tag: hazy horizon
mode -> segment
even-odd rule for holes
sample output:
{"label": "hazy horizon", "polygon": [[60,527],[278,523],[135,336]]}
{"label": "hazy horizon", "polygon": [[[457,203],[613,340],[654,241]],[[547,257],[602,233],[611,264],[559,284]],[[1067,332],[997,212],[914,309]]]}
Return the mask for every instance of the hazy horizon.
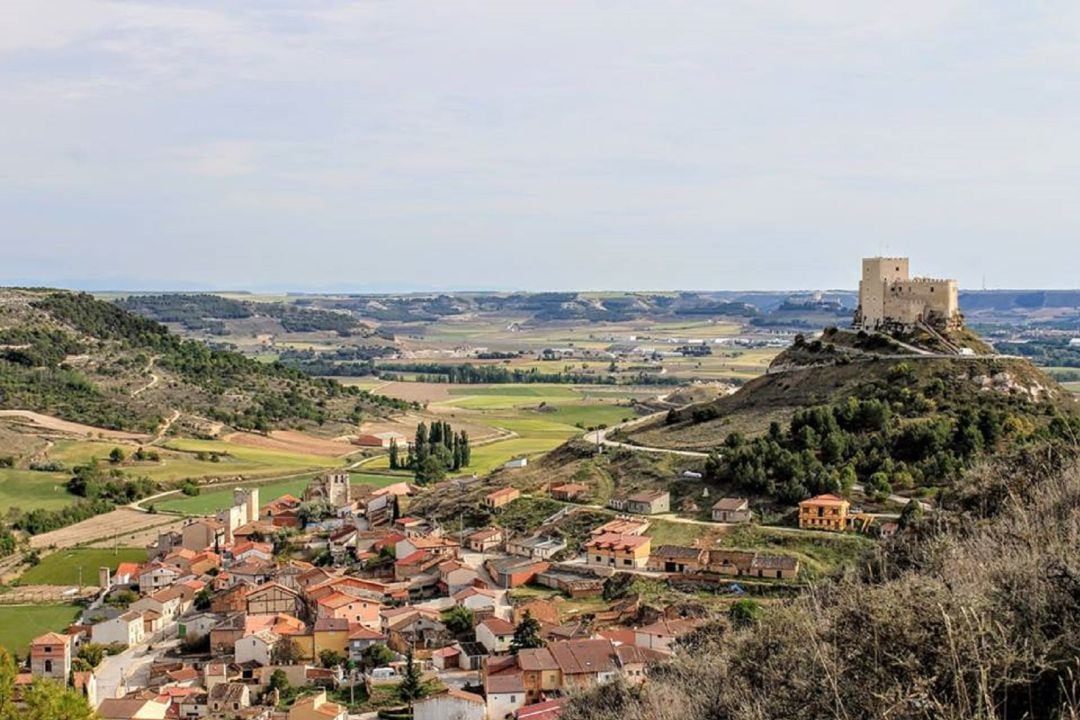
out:
{"label": "hazy horizon", "polygon": [[467,1],[195,0],[7,0],[0,8],[0,210],[0,285],[31,284],[91,289],[376,292],[491,290],[804,290],[856,286],[861,256],[910,255],[913,274],[957,278],[963,288],[1075,288],[1080,179],[1080,6],[946,0],[892,4],[831,0],[801,6],[769,0],[754,2]]}

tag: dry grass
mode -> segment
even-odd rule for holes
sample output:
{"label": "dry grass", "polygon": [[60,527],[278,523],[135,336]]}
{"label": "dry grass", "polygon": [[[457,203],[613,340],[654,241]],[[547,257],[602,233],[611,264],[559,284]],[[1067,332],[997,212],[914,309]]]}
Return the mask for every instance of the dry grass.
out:
{"label": "dry grass", "polygon": [[1024,458],[976,470],[963,489],[947,500],[954,512],[916,523],[857,572],[818,585],[793,602],[772,608],[755,628],[731,632],[718,628],[699,634],[691,648],[657,669],[641,691],[615,687],[594,691],[564,713],[563,720],[663,720],[805,718],[903,718],[917,719],[1022,718],[1053,720],[1077,717],[1077,659],[1080,647],[1080,462],[1051,454],[1030,453]]}

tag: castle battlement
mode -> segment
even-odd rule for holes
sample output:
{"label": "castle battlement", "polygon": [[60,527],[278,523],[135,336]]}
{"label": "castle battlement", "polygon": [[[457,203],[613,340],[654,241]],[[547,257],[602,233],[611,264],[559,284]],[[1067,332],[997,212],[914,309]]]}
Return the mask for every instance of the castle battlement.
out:
{"label": "castle battlement", "polygon": [[957,282],[953,279],[918,277],[909,277],[909,259],[900,257],[863,258],[862,265],[862,278],[859,284],[860,304],[855,316],[854,326],[868,330],[884,330],[910,328],[922,323],[940,330],[950,330],[962,326],[962,316],[959,311]]}

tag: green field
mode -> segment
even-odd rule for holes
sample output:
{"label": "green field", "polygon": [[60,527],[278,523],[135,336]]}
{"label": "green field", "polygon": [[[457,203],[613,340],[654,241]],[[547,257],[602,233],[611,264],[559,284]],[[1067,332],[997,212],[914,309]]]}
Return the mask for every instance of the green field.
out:
{"label": "green field", "polygon": [[[171,439],[161,448],[155,448],[161,459],[157,462],[135,462],[130,459],[118,467],[126,474],[132,476],[147,476],[157,481],[171,482],[183,479],[242,475],[248,477],[280,475],[284,471],[340,467],[345,461],[339,458],[256,448],[220,441]],[[68,467],[106,459],[116,444],[104,442],[61,440],[49,453],[49,459],[61,462]],[[197,459],[196,452],[220,453],[218,462]],[[129,456],[134,450],[129,446],[121,446]]]}
{"label": "green field", "polygon": [[70,477],[64,473],[47,473],[24,470],[2,469],[0,473],[0,508],[16,508],[26,511],[37,509],[57,509],[73,503],[77,498],[66,491],[64,485]]}
{"label": "green field", "polygon": [[29,643],[33,638],[51,631],[63,631],[78,615],[80,609],[72,605],[50,604],[51,605],[0,606],[0,645],[10,651],[19,655],[25,655],[28,650]]}
{"label": "green field", "polygon": [[[208,515],[229,507],[232,503],[232,486],[221,490],[203,491],[200,495],[192,497],[178,495],[155,504],[157,510],[193,515]],[[258,485],[260,503],[264,504],[279,497],[289,494],[300,497],[314,473]],[[387,475],[367,473],[350,473],[352,484],[366,484],[381,487],[403,481],[412,480],[410,475]]]}
{"label": "green field", "polygon": [[122,562],[147,562],[147,550],[140,548],[98,549],[90,548],[77,548],[58,551],[44,557],[39,564],[29,569],[19,577],[19,583],[25,585],[77,585],[80,580],[79,572],[82,568],[82,581],[84,585],[97,585],[99,567],[109,566],[112,571]]}

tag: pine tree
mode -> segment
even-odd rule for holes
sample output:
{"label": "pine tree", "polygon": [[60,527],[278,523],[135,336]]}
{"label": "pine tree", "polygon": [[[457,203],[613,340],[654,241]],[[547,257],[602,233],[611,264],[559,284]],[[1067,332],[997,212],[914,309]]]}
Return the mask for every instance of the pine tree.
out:
{"label": "pine tree", "polygon": [[389,447],[389,466],[391,470],[396,470],[399,466],[399,453],[396,439],[391,439]]}
{"label": "pine tree", "polygon": [[471,449],[469,443],[469,439],[466,431],[462,430],[460,433],[461,461],[460,466],[464,468],[469,466],[471,463]]}
{"label": "pine tree", "polygon": [[422,674],[420,668],[415,664],[412,647],[410,646],[407,651],[406,658],[406,664],[403,672],[403,676],[398,688],[398,697],[411,708],[414,701],[422,696],[423,692],[422,683]]}
{"label": "pine tree", "polygon": [[436,445],[442,442],[443,423],[440,421],[434,421],[431,426],[429,441],[431,445]]}
{"label": "pine tree", "polygon": [[448,450],[452,450],[453,446],[454,434],[451,426],[448,422],[444,422],[443,435],[442,433],[443,443]]}
{"label": "pine tree", "polygon": [[415,445],[414,450],[416,466],[420,466],[430,453],[430,448],[428,440],[428,433],[426,424],[422,422],[417,427],[415,439]]}
{"label": "pine tree", "polygon": [[542,648],[545,644],[539,634],[541,627],[540,622],[531,616],[531,612],[526,610],[521,621],[515,629],[514,635],[510,644],[510,652],[516,655],[518,651],[523,649]]}

